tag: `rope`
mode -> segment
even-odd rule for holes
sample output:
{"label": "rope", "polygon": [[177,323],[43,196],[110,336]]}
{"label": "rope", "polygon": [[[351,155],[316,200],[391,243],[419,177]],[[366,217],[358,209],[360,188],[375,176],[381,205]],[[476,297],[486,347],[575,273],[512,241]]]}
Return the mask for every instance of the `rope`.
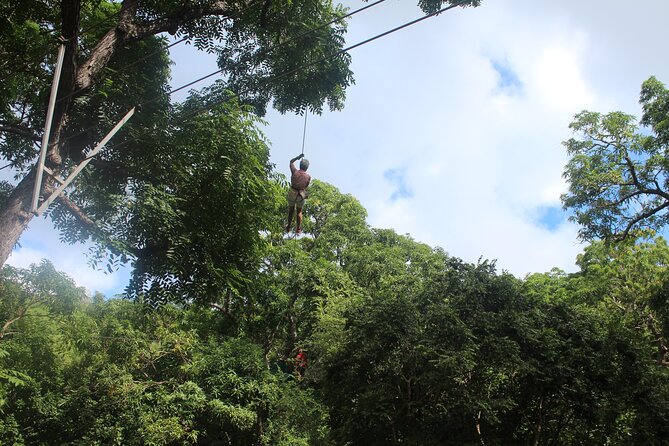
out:
{"label": "rope", "polygon": [[303,133],[302,150],[301,154],[304,155],[305,139],[306,135],[307,121],[308,110],[305,110],[305,114],[304,125]]}

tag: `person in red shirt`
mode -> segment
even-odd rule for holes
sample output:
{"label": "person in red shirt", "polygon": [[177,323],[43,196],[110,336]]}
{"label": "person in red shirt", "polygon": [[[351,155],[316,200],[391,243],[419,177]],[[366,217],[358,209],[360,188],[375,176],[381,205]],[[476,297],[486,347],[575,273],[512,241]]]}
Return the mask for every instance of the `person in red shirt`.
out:
{"label": "person in red shirt", "polygon": [[[290,160],[291,180],[291,185],[287,195],[288,203],[288,222],[285,229],[289,233],[292,225],[293,215],[296,214],[296,234],[300,234],[302,230],[302,209],[307,196],[306,190],[312,177],[306,172],[309,166],[309,162],[302,154]],[[293,163],[301,159],[298,170]]]}
{"label": "person in red shirt", "polygon": [[307,366],[307,358],[302,348],[299,348],[296,356],[295,357],[295,370],[299,378],[303,377]]}

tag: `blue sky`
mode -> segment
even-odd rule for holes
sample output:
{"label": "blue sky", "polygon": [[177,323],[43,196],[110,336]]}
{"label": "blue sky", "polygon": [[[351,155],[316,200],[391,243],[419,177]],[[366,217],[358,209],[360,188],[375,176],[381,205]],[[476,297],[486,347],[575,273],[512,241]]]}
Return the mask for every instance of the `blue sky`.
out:
{"label": "blue sky", "polygon": [[[309,117],[305,153],[311,162],[311,175],[356,196],[367,209],[372,227],[392,228],[434,246],[442,246],[449,254],[474,262],[479,258],[497,259],[497,266],[520,277],[532,272],[544,272],[556,267],[573,272],[576,255],[584,248],[576,239],[576,228],[561,210],[559,196],[567,189],[561,174],[567,159],[561,142],[572,136],[568,128],[574,114],[584,109],[606,112],[620,110],[639,116],[638,96],[641,83],[651,75],[669,83],[669,60],[664,55],[669,29],[664,22],[669,15],[669,1],[649,0],[631,5],[626,1],[526,0],[484,0],[479,8],[456,9],[351,51],[356,84],[349,88],[344,111]],[[109,293],[124,287],[128,272],[106,275],[86,267],[85,246],[60,245],[48,222],[33,222],[9,262],[18,266],[47,257],[86,287]],[[347,46],[416,18],[422,14],[412,0],[390,0],[350,19]],[[303,117],[270,112],[263,130],[271,143],[271,156],[279,171],[288,174],[288,160],[301,152]],[[179,86],[216,69],[215,61],[185,45],[174,46],[173,86]],[[346,0],[345,4],[354,10],[367,3]]]}
{"label": "blue sky", "polygon": [[517,73],[512,68],[508,60],[501,60],[491,59],[491,63],[493,68],[497,73],[499,77],[497,83],[497,90],[500,94],[515,95],[522,94],[522,83],[519,78]]}
{"label": "blue sky", "polygon": [[413,191],[407,183],[406,173],[408,168],[402,167],[400,168],[392,168],[385,171],[383,175],[384,177],[394,188],[390,196],[390,201],[394,202],[401,199],[409,199],[413,197]]}

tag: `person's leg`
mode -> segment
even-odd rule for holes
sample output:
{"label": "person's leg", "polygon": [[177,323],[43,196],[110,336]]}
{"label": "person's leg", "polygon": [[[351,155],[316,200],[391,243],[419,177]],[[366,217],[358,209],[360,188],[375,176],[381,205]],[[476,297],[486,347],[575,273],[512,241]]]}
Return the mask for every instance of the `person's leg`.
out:
{"label": "person's leg", "polygon": [[298,203],[296,214],[296,234],[300,234],[302,230],[302,217],[303,219],[302,212],[302,208]]}
{"label": "person's leg", "polygon": [[290,231],[292,224],[294,210],[296,202],[295,203],[296,195],[292,189],[289,189],[287,193],[288,211],[288,215],[287,224],[285,228],[286,233]]}
{"label": "person's leg", "polygon": [[290,232],[290,231],[292,224],[294,209],[295,206],[291,204],[289,204],[288,209],[288,220],[285,229],[286,232]]}

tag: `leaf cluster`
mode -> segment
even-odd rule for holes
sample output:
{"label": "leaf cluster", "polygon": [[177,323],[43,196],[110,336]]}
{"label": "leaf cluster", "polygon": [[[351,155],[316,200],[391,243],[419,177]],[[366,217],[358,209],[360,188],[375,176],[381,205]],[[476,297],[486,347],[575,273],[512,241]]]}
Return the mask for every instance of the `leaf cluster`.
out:
{"label": "leaf cluster", "polygon": [[577,114],[570,126],[578,136],[564,142],[570,157],[563,174],[569,185],[569,192],[562,196],[563,206],[575,212],[571,219],[581,226],[579,233],[583,239],[605,238],[610,239],[620,239],[647,229],[658,229],[664,227],[669,220],[666,210],[669,205],[669,168],[667,153],[666,119],[668,90],[656,79],[652,77],[643,83],[640,99],[644,112],[640,123],[648,127],[639,129],[633,116],[620,112],[604,114],[586,111]]}

